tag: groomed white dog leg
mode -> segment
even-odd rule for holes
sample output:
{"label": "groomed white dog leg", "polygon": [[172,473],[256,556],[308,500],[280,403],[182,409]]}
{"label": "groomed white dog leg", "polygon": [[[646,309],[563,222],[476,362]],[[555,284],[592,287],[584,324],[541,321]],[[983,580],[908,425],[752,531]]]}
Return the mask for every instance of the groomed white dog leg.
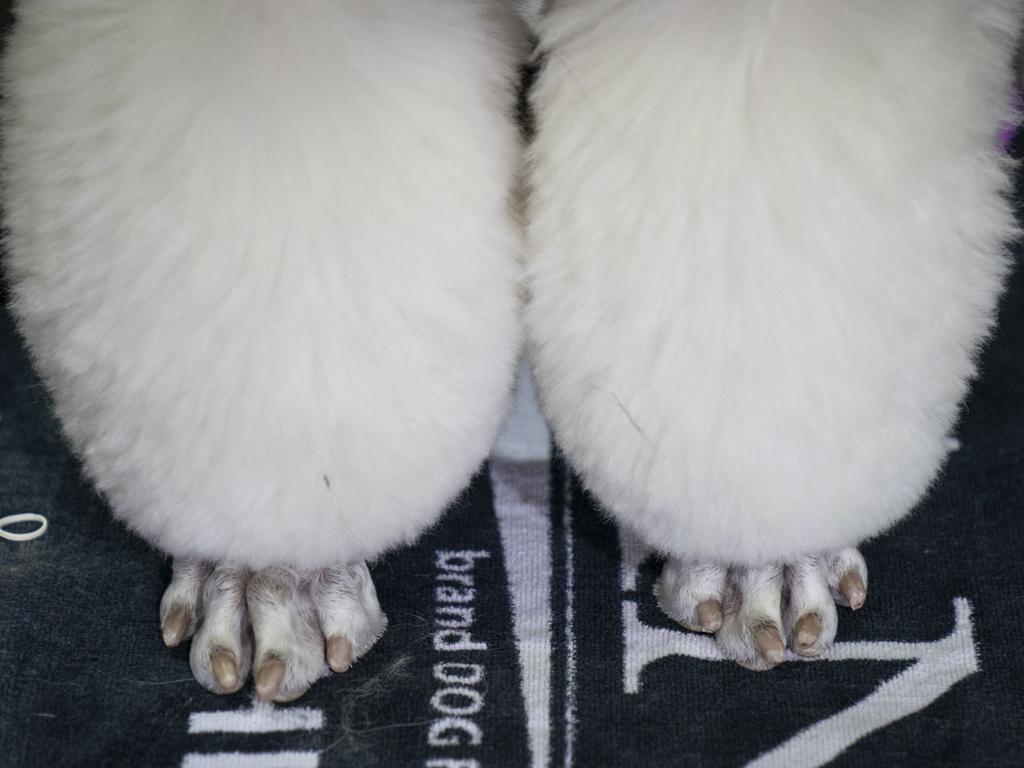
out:
{"label": "groomed white dog leg", "polygon": [[174,577],[161,606],[161,629],[170,647],[192,638],[191,661],[196,679],[215,693],[238,691],[252,669],[260,697],[293,700],[330,668],[341,672],[371,647],[386,625],[365,561],[414,539],[462,489],[485,457],[505,413],[519,345],[520,234],[508,206],[522,154],[514,100],[526,37],[512,5],[501,0],[395,0],[388,3],[254,0],[20,0],[4,60],[3,193],[13,308],[70,442],[117,517],[175,559]]}
{"label": "groomed white dog leg", "polygon": [[806,656],[821,653],[833,640],[838,620],[834,599],[858,608],[866,598],[867,570],[854,546],[888,529],[922,499],[946,456],[946,440],[975,369],[975,355],[990,329],[1007,264],[1003,247],[1017,232],[1008,199],[1009,165],[994,141],[1001,121],[1010,115],[1011,61],[1021,20],[1018,0],[899,0],[885,4],[791,0],[709,3],[696,0],[557,0],[537,23],[542,65],[532,96],[537,134],[531,147],[528,241],[529,346],[540,397],[560,447],[602,505],[669,558],[657,590],[663,610],[688,628],[716,633],[726,654],[754,669],[779,662],[785,645]]}

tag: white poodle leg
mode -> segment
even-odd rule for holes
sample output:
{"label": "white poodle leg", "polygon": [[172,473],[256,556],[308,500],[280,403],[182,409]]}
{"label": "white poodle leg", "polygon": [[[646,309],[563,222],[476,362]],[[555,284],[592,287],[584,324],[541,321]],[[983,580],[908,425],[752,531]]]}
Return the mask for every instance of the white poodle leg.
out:
{"label": "white poodle leg", "polygon": [[658,602],[682,626],[716,634],[727,655],[754,669],[778,664],[786,647],[810,657],[832,644],[838,621],[836,602],[858,608],[866,599],[867,571],[853,545],[885,532],[917,504],[939,473],[980,346],[991,327],[1006,268],[1005,245],[1015,234],[1007,163],[994,138],[1009,109],[1013,56],[1024,6],[1013,0],[901,0],[895,3],[617,2],[611,0],[563,0],[552,4],[537,26],[543,60],[532,95],[537,129],[531,152],[527,327],[538,394],[560,448],[603,507],[658,550],[672,555],[658,586]]}
{"label": "white poodle leg", "polygon": [[213,692],[235,692],[253,671],[259,696],[281,702],[298,696],[329,667],[341,672],[372,646],[385,626],[365,561],[414,540],[460,493],[486,457],[506,410],[519,351],[520,228],[509,211],[521,150],[514,98],[527,39],[513,10],[500,0],[395,0],[390,3],[203,0],[21,0],[5,52],[2,139],[8,268],[16,315],[70,442],[115,515],[177,562],[160,611],[164,640],[172,647],[192,636],[191,661],[196,678]]}

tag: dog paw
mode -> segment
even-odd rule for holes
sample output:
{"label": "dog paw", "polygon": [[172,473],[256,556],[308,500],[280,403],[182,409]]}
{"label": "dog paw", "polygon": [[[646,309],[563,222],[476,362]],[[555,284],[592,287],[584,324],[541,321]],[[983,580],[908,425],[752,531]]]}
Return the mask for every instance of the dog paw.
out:
{"label": "dog paw", "polygon": [[177,560],[174,564],[172,580],[162,599],[160,617],[164,643],[173,648],[191,637],[190,664],[197,682],[216,694],[231,694],[241,689],[252,671],[257,695],[265,701],[286,702],[300,698],[317,680],[333,671],[342,672],[370,649],[386,628],[386,619],[379,606],[373,582],[365,563],[334,567],[307,574],[281,565],[254,571],[228,564],[215,565]]}
{"label": "dog paw", "polygon": [[770,563],[755,567],[734,566],[688,558],[672,558],[665,563],[656,590],[659,605],[666,614],[689,630],[714,634],[724,655],[747,668],[758,671],[770,669],[783,661],[787,648],[804,657],[818,656],[830,647],[835,638],[838,622],[837,604],[857,610],[865,603],[867,592],[867,568],[863,557],[856,549],[845,549],[823,555],[811,555],[786,563]]}

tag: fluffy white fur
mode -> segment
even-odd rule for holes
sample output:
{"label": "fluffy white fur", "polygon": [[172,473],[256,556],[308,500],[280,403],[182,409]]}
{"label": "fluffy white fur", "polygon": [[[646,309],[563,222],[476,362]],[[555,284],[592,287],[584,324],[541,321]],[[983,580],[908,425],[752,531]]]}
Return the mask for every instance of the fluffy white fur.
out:
{"label": "fluffy white fur", "polygon": [[947,452],[943,443],[973,374],[975,353],[991,325],[1014,225],[1007,199],[1008,167],[993,145],[997,124],[1006,113],[1020,3],[1009,0],[901,0],[878,2],[647,0],[557,0],[538,27],[544,63],[533,97],[538,133],[531,152],[528,322],[533,362],[543,404],[563,450],[608,509],[665,552],[751,563],[853,544],[882,531],[906,514],[933,481]]}
{"label": "fluffy white fur", "polygon": [[517,232],[508,215],[508,196],[521,150],[512,110],[523,36],[514,12],[497,0],[175,0],[22,0],[6,58],[4,180],[14,309],[74,449],[118,516],[157,546],[177,556],[312,568],[371,557],[420,533],[461,489],[487,453],[505,408],[517,353]]}

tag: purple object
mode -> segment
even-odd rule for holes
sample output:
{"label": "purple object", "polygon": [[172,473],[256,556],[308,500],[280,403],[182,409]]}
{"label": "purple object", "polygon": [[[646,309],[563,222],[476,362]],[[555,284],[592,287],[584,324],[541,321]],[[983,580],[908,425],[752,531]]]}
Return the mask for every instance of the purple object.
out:
{"label": "purple object", "polygon": [[1021,97],[1019,92],[1015,92],[1011,101],[1011,106],[1013,118],[1002,121],[998,129],[996,142],[998,147],[1004,151],[1008,151],[1017,133],[1019,127],[1022,104]]}

